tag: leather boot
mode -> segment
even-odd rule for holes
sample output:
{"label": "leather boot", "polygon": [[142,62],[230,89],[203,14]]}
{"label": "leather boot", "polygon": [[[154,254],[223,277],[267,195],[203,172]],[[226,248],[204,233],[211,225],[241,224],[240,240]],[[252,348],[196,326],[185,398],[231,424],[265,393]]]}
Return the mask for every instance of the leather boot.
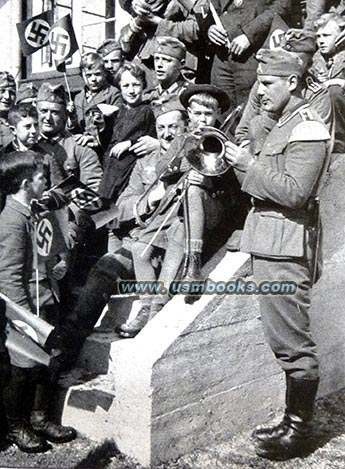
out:
{"label": "leather boot", "polygon": [[148,322],[150,318],[150,314],[151,306],[150,304],[146,304],[142,306],[137,315],[130,323],[126,323],[116,328],[116,332],[122,337],[127,338],[132,338],[136,336],[143,328]]}
{"label": "leather boot", "polygon": [[25,420],[16,419],[7,417],[8,430],[6,438],[11,442],[15,444],[21,451],[29,453],[39,453],[44,452],[49,449],[49,446],[43,437],[38,436],[33,432],[28,424]]}
{"label": "leather boot", "polygon": [[76,431],[73,427],[69,427],[56,424],[48,420],[46,413],[43,411],[33,411],[31,414],[30,421],[32,428],[36,435],[44,437],[45,439],[54,443],[64,443],[69,442],[75,439],[77,435]]}
{"label": "leather boot", "polygon": [[[201,281],[202,278],[201,273],[201,252],[195,251],[191,251],[190,253],[188,266],[186,274],[184,280],[189,281]],[[192,304],[201,298],[201,295],[197,293],[193,293],[185,296],[184,300],[186,304]]]}
{"label": "leather boot", "polygon": [[305,452],[307,440],[311,437],[311,424],[313,412],[313,407],[319,380],[314,380],[298,379],[287,377],[286,406],[285,414],[283,419],[277,426],[257,429],[253,434],[256,444],[256,453],[262,457],[275,460],[281,460],[288,459],[299,456]]}

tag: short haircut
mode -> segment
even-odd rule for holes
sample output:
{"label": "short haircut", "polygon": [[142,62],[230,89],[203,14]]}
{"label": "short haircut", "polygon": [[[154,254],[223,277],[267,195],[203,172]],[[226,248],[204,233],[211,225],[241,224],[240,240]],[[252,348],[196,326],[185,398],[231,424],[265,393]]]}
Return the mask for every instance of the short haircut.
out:
{"label": "short haircut", "polygon": [[0,184],[1,190],[5,195],[16,194],[20,189],[22,183],[25,179],[32,180],[35,173],[43,167],[43,161],[42,156],[32,151],[29,150],[25,151],[17,151],[9,153],[3,156],[0,161]]}
{"label": "short haircut", "polygon": [[220,104],[216,98],[207,93],[204,93],[200,92],[202,93],[197,93],[191,96],[188,102],[188,106],[189,106],[194,102],[198,104],[212,109],[215,111],[219,111],[220,109]]}
{"label": "short haircut", "polygon": [[319,19],[315,21],[314,25],[316,30],[317,30],[323,27],[331,21],[333,21],[339,26],[340,30],[343,30],[345,25],[345,21],[343,16],[336,12],[329,12],[331,13],[326,13],[322,15],[321,15]]}
{"label": "short haircut", "polygon": [[8,121],[11,125],[15,127],[22,119],[29,117],[31,117],[37,121],[38,119],[38,114],[37,110],[32,104],[26,103],[21,103],[15,105],[10,108],[8,116]]}
{"label": "short haircut", "polygon": [[97,53],[93,52],[88,52],[83,55],[81,59],[80,65],[80,69],[81,71],[92,70],[96,68],[100,68],[104,70],[105,73],[106,71],[103,59],[101,55]]}
{"label": "short haircut", "polygon": [[139,79],[143,84],[143,88],[146,88],[147,84],[146,75],[145,71],[142,66],[136,63],[128,62],[124,62],[123,64],[118,71],[115,76],[115,82],[119,87],[120,85],[121,78],[123,73],[127,71],[137,79]]}

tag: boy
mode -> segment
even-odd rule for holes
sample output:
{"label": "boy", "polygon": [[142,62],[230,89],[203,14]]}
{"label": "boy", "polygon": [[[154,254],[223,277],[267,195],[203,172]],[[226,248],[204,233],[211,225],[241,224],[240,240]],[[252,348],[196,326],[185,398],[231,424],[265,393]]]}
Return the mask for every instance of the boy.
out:
{"label": "boy", "polygon": [[[1,187],[7,197],[5,208],[0,215],[0,291],[19,305],[31,312],[35,311],[36,298],[35,293],[35,276],[33,234],[33,226],[30,205],[33,200],[41,198],[46,187],[41,158],[32,151],[17,151],[4,156],[0,163]],[[64,427],[50,422],[48,416],[49,404],[52,400],[53,385],[49,380],[46,370],[36,366],[34,362],[19,351],[10,351],[11,377],[4,389],[4,404],[8,427],[7,438],[14,443],[24,452],[43,452],[48,448],[47,440],[57,443],[61,443],[73,440],[76,436],[76,431],[70,427]],[[49,277],[61,278],[61,272],[55,270],[52,266],[49,275],[47,264],[38,264],[40,284],[40,306],[43,315],[46,315],[54,309],[54,298]]]}

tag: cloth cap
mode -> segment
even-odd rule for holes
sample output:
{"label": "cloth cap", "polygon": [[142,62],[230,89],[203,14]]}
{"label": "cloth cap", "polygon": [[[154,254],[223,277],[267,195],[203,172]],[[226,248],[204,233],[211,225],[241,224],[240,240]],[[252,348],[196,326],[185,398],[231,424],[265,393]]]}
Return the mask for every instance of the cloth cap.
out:
{"label": "cloth cap", "polygon": [[66,105],[66,96],[64,86],[61,84],[53,85],[47,82],[43,82],[38,91],[37,102],[45,101],[57,103]]}
{"label": "cloth cap", "polygon": [[160,116],[171,111],[182,111],[185,115],[186,110],[180,101],[177,95],[168,95],[163,98],[152,101],[151,105],[154,115],[156,119]]}
{"label": "cloth cap", "polygon": [[304,63],[296,53],[287,51],[283,49],[277,49],[273,50],[267,49],[260,49],[256,55],[256,59],[258,60],[259,64],[257,71],[257,75],[283,76],[288,77],[286,76],[295,75],[302,76],[305,70]]}
{"label": "cloth cap", "polygon": [[167,36],[159,36],[156,38],[157,46],[153,54],[163,54],[177,59],[181,61],[185,60],[186,54],[186,48],[184,44],[179,40],[173,37]]}
{"label": "cloth cap", "polygon": [[100,44],[96,51],[99,54],[104,58],[106,56],[110,53],[114,51],[121,51],[122,54],[122,51],[121,46],[118,42],[113,39],[107,39]]}
{"label": "cloth cap", "polygon": [[4,72],[0,72],[0,87],[3,88],[7,87],[16,88],[16,85],[14,77],[8,72],[6,71],[2,71]]}
{"label": "cloth cap", "polygon": [[203,93],[208,94],[216,98],[218,102],[221,109],[222,113],[228,110],[230,106],[230,99],[225,91],[215,86],[207,84],[192,84],[187,87],[180,95],[180,100],[184,107],[187,108],[189,104],[189,101],[192,96],[196,94]]}
{"label": "cloth cap", "polygon": [[32,83],[24,83],[19,86],[19,88],[17,94],[17,101],[15,102],[19,103],[25,99],[36,98],[38,93],[38,88]]}

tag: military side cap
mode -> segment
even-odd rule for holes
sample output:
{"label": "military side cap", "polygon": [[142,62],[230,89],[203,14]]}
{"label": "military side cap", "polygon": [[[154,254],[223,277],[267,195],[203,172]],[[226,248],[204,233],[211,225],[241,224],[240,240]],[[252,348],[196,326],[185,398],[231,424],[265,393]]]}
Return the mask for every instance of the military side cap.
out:
{"label": "military side cap", "polygon": [[288,77],[286,76],[295,75],[302,76],[305,70],[304,63],[296,53],[287,51],[283,49],[277,49],[273,50],[267,49],[260,49],[256,55],[256,59],[258,60],[259,64],[257,71],[257,75],[283,76]]}
{"label": "military side cap", "polygon": [[156,40],[157,44],[154,54],[163,54],[175,58],[179,60],[184,60],[186,56],[186,48],[184,44],[179,40],[173,37],[167,36],[157,36]]}
{"label": "military side cap", "polygon": [[192,84],[187,87],[180,95],[180,100],[184,107],[187,108],[189,104],[189,101],[192,96],[196,94],[203,93],[207,94],[216,98],[218,102],[221,109],[222,113],[228,110],[230,106],[230,99],[225,91],[215,86],[207,84]]}
{"label": "military side cap", "polygon": [[118,42],[113,39],[107,39],[100,44],[96,51],[99,54],[104,58],[106,56],[110,53],[114,51],[120,51],[122,52],[121,46]]}
{"label": "military side cap", "polygon": [[38,91],[37,102],[43,101],[52,102],[60,104],[66,104],[66,96],[64,86],[61,84],[53,85],[47,82],[43,82]]}
{"label": "military side cap", "polygon": [[16,88],[16,85],[14,77],[8,72],[6,71],[2,71],[4,72],[0,72],[0,87],[3,88],[7,87]]}
{"label": "military side cap", "polygon": [[33,99],[37,97],[38,92],[38,88],[32,83],[24,83],[19,86],[19,88],[17,94],[17,98],[16,102],[19,103],[24,100],[27,99]]}
{"label": "military side cap", "polygon": [[316,50],[316,38],[315,34],[306,32],[300,29],[293,29],[287,31],[282,41],[281,47],[286,50],[290,52],[303,53],[308,53],[313,54]]}
{"label": "military side cap", "polygon": [[178,111],[186,113],[186,110],[180,101],[177,95],[168,95],[163,98],[152,101],[151,104],[154,115],[156,119],[160,116],[171,111]]}

